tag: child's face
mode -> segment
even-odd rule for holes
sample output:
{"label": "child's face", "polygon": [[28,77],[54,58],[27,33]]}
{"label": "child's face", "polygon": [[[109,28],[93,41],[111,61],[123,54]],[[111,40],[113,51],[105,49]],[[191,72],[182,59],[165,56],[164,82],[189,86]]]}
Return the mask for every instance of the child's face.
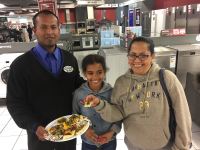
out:
{"label": "child's face", "polygon": [[103,81],[105,76],[105,72],[101,64],[97,63],[93,64],[91,64],[86,67],[86,70],[84,74],[88,82],[89,86],[92,90],[97,91],[101,89],[102,85],[102,81]]}

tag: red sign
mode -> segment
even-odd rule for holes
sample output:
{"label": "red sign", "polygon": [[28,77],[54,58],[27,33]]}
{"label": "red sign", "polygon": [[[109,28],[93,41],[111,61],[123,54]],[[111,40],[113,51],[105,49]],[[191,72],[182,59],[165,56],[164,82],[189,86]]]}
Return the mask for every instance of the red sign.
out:
{"label": "red sign", "polygon": [[40,11],[43,10],[47,10],[51,11],[55,14],[58,15],[57,8],[57,0],[38,0],[39,9]]}

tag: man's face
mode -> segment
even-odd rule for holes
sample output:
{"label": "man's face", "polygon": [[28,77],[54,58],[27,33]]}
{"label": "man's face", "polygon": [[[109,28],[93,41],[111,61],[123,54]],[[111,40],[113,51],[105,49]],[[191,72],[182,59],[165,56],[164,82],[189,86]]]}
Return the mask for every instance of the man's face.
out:
{"label": "man's face", "polygon": [[59,39],[60,35],[60,31],[58,22],[55,16],[51,15],[41,15],[36,18],[36,26],[35,26],[33,31],[34,31],[36,38],[37,36],[38,43],[40,43],[43,47],[49,49],[47,48],[55,47],[55,45]]}

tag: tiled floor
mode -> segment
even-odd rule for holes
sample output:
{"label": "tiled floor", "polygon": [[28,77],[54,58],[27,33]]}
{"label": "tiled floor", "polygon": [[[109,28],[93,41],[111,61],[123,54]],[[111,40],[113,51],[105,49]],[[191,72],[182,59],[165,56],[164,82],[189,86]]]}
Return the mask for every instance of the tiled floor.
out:
{"label": "tiled floor", "polygon": [[[27,150],[27,138],[25,130],[23,130],[17,127],[16,125],[9,114],[5,106],[0,106],[0,150]],[[192,132],[193,130],[193,146],[191,150],[200,150],[200,127],[199,127],[193,123]],[[121,133],[117,136],[117,150],[127,150],[123,140],[124,135],[123,132],[119,132]],[[80,138],[78,138],[77,145],[77,150],[80,150],[81,148],[81,142]]]}

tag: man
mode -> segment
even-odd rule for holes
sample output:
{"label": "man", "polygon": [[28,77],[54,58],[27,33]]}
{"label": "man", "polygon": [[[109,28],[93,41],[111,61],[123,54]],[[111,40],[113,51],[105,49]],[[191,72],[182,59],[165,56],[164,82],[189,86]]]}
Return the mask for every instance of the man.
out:
{"label": "man", "polygon": [[30,42],[32,39],[32,29],[30,25],[29,24],[27,30],[29,37]]}
{"label": "man", "polygon": [[77,88],[85,81],[80,77],[77,62],[74,56],[66,51],[62,50],[55,45],[58,40],[60,35],[59,26],[59,22],[57,16],[50,11],[44,10],[37,13],[33,18],[33,22],[34,26],[33,30],[38,41],[37,45],[29,51],[17,58],[10,66],[10,73],[7,86],[7,108],[17,125],[22,128],[27,130],[28,140],[28,150],[76,150],[76,140],[58,143],[45,140],[46,132],[44,127],[53,120],[64,115],[68,115],[72,113],[72,94],[76,88]]}

